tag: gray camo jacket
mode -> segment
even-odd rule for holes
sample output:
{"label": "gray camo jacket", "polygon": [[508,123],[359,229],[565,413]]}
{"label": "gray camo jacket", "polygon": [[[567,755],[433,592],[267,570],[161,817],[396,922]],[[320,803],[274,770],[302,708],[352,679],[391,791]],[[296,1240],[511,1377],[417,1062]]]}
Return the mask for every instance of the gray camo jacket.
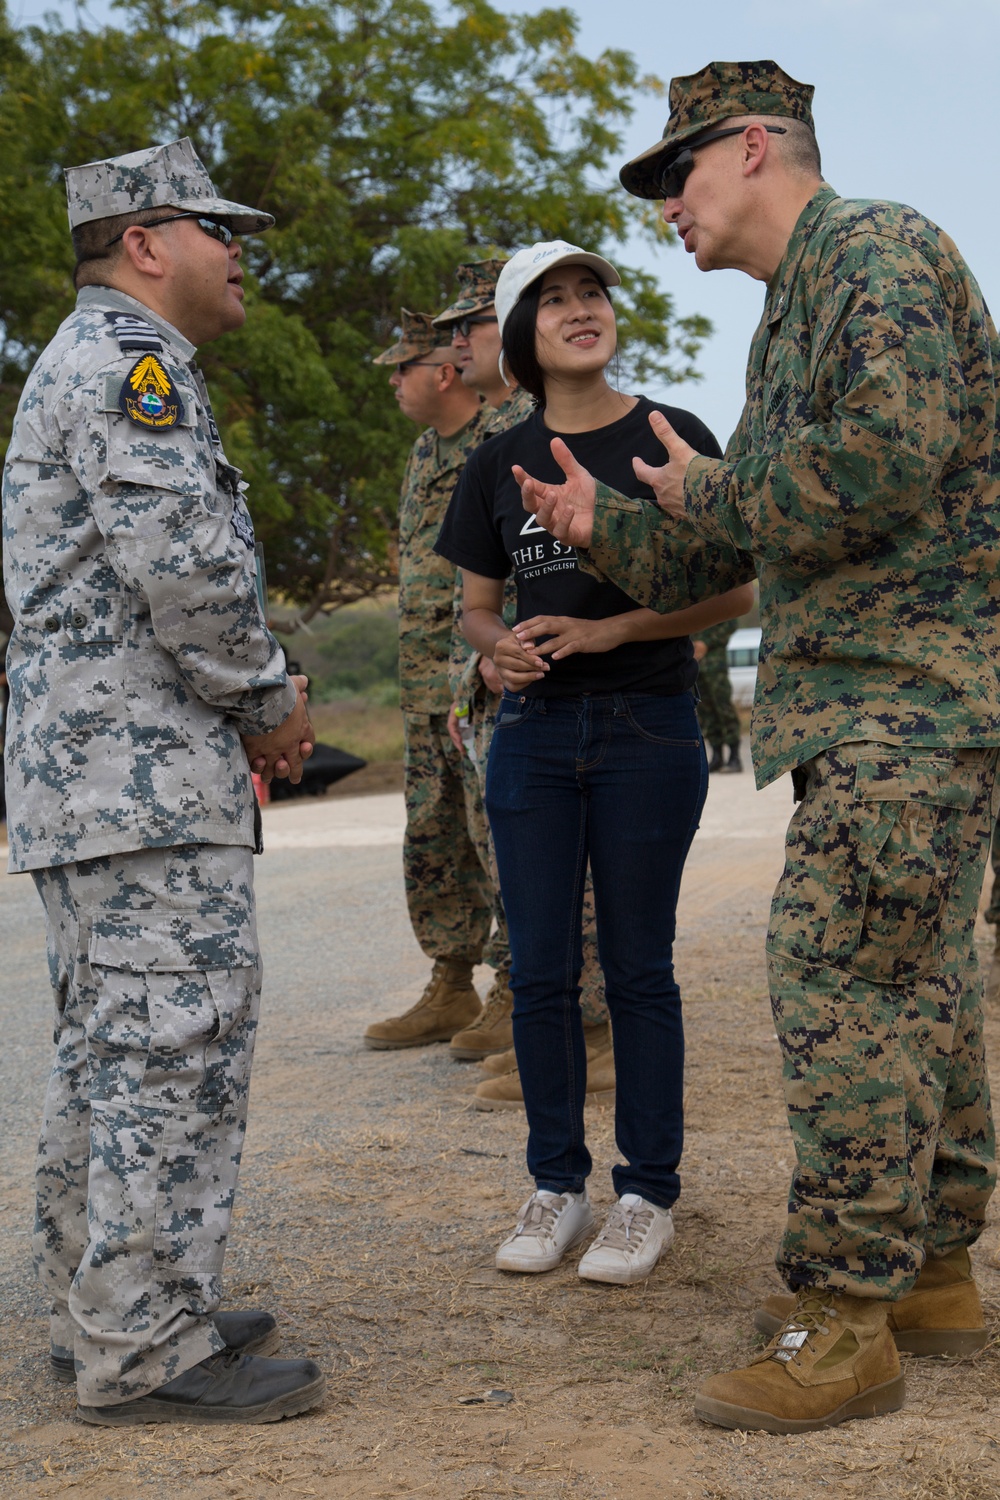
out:
{"label": "gray camo jacket", "polygon": [[[293,711],[295,696],[280,647],[267,629],[256,594],[252,530],[238,471],[226,462],[191,343],[132,297],[107,288],[88,286],[34,367],[18,406],[3,476],[4,586],[16,622],[7,653],[10,700],[5,759],[11,871],[23,871],[143,848],[191,843],[254,845],[254,797],[240,734],[274,730]],[[118,406],[123,385],[140,355],[121,350],[109,313],[144,318],[163,342],[159,358],[184,409],[178,423],[163,430],[135,423]]]}

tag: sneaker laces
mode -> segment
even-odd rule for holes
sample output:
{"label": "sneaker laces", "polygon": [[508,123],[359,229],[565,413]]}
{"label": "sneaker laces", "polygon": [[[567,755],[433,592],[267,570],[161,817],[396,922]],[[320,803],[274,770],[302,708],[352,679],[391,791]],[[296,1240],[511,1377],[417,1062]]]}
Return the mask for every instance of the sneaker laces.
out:
{"label": "sneaker laces", "polygon": [[519,1210],[518,1220],[513,1237],[524,1235],[534,1238],[552,1238],[557,1218],[569,1201],[566,1197],[547,1194],[543,1196],[536,1192]]}
{"label": "sneaker laces", "polygon": [[607,1219],[592,1248],[605,1247],[625,1252],[642,1244],[653,1222],[653,1210],[648,1206],[628,1205],[619,1200],[610,1210]]}
{"label": "sneaker laces", "polygon": [[834,1304],[827,1299],[830,1294],[813,1288],[809,1293],[801,1295],[795,1308],[761,1354],[759,1360],[773,1359],[785,1363],[798,1358],[799,1354],[813,1335],[825,1335],[829,1331],[826,1319],[837,1318],[839,1314]]}

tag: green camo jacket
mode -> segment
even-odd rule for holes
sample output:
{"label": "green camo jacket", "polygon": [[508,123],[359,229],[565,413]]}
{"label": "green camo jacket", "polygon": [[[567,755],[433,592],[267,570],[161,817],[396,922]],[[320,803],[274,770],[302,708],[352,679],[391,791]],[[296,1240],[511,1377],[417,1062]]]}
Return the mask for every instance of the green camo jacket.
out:
{"label": "green camo jacket", "polygon": [[835,744],[859,739],[927,747],[1000,745],[1000,569],[1000,479],[995,372],[1000,370],[1000,347],[981,292],[952,241],[927,219],[901,204],[842,200],[824,183],[803,210],[768,290],[748,361],[746,406],[722,461],[694,458],[684,483],[690,527],[600,487],[590,561],[639,600],[663,611],[678,606],[677,540],[693,528],[703,539],[752,553],[759,578],[763,638],[753,720],[753,752],[759,786]]}
{"label": "green camo jacket", "polygon": [[448,681],[449,658],[452,646],[456,568],[432,551],[453,492],[469,454],[486,438],[487,409],[482,406],[457,440],[442,456],[436,431],[431,427],[422,432],[411,449],[402,485],[399,512],[399,576],[400,700],[403,711],[427,714],[447,714],[452,701]]}

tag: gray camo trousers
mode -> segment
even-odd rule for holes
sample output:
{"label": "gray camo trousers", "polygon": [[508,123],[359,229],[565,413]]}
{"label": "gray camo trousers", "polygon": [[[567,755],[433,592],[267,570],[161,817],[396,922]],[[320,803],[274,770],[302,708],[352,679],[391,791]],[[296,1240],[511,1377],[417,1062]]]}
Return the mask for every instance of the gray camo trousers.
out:
{"label": "gray camo trousers", "polygon": [[241,1156],[261,980],[249,849],[234,846],[188,845],[105,857],[33,872],[46,915],[50,968],[56,1003],[55,1048],[38,1154],[35,1265],[50,1305],[52,1353],[75,1358],[81,1405],[115,1405],[151,1391],[225,1346],[210,1320],[220,1301],[222,1266]]}

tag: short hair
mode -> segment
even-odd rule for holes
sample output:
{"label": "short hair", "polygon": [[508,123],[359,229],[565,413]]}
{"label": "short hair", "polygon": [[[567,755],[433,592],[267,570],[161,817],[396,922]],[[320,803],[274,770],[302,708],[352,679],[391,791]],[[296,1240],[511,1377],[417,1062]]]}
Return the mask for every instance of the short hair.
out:
{"label": "short hair", "polygon": [[[545,377],[537,356],[536,324],[538,307],[542,290],[543,277],[539,277],[523,293],[506,318],[502,336],[503,361],[511,375],[534,399],[539,406],[545,405]],[[605,282],[596,270],[588,271],[599,284],[606,299],[611,301]]]}
{"label": "short hair", "polygon": [[781,160],[788,170],[798,175],[822,177],[821,157],[816,137],[811,127],[801,120],[784,116],[749,115],[735,118],[727,123],[737,126],[756,124],[780,126],[784,133],[778,136],[775,143]]}
{"label": "short hair", "polygon": [[[113,272],[125,252],[120,237],[132,225],[146,225],[164,217],[164,208],[145,208],[131,213],[92,220],[75,226],[70,233],[76,258],[73,275],[74,285],[77,289],[87,285],[105,284],[108,273]],[[108,240],[116,240],[110,246]]]}

